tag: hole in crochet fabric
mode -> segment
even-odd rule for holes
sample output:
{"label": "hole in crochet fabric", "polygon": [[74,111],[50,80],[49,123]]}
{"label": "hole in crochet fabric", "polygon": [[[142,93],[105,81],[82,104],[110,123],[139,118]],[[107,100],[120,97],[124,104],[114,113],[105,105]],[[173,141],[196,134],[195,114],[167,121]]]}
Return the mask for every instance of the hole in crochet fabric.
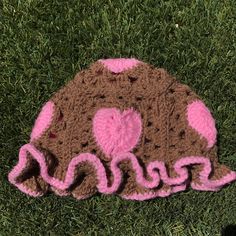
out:
{"label": "hole in crochet fabric", "polygon": [[118,99],[122,100],[124,98],[121,96],[119,96]]}
{"label": "hole in crochet fabric", "polygon": [[86,143],[82,143],[81,146],[83,148],[88,146],[88,142],[84,142]]}
{"label": "hole in crochet fabric", "polygon": [[148,110],[151,110],[153,108],[150,106],[149,105]]}
{"label": "hole in crochet fabric", "polygon": [[155,144],[154,148],[157,149],[159,149],[161,146],[157,144]]}
{"label": "hole in crochet fabric", "polygon": [[63,144],[63,141],[58,141],[58,144],[61,145]]}
{"label": "hole in crochet fabric", "polygon": [[128,76],[128,78],[131,84],[132,83],[133,83],[139,79],[135,77]]}
{"label": "hole in crochet fabric", "polygon": [[156,128],[155,131],[158,132],[161,130],[158,128]]}
{"label": "hole in crochet fabric", "polygon": [[197,141],[195,140],[193,141],[192,141],[191,145],[195,145]]}
{"label": "hole in crochet fabric", "polygon": [[63,111],[59,111],[59,115],[57,120],[58,122],[62,121],[64,116],[62,112]]}
{"label": "hole in crochet fabric", "polygon": [[175,131],[174,130],[174,128],[172,127],[168,130],[171,132]]}
{"label": "hole in crochet fabric", "polygon": [[100,95],[101,100],[102,99],[106,98],[106,96],[104,95]]}
{"label": "hole in crochet fabric", "polygon": [[56,135],[50,131],[48,135],[49,138],[51,139],[56,138]]}
{"label": "hole in crochet fabric", "polygon": [[172,148],[175,148],[175,145],[173,144],[168,147]]}
{"label": "hole in crochet fabric", "polygon": [[186,95],[189,96],[191,92],[192,91],[186,90]]}
{"label": "hole in crochet fabric", "polygon": [[146,144],[151,142],[151,140],[145,137],[144,142]]}
{"label": "hole in crochet fabric", "polygon": [[65,97],[64,100],[67,101],[68,101],[68,97]]}
{"label": "hole in crochet fabric", "polygon": [[148,127],[152,126],[153,123],[149,121],[148,121],[147,125]]}
{"label": "hole in crochet fabric", "polygon": [[169,92],[173,94],[175,91],[175,90],[171,88],[169,91],[171,91]]}
{"label": "hole in crochet fabric", "polygon": [[177,121],[180,117],[180,114],[176,114],[175,118]]}
{"label": "hole in crochet fabric", "polygon": [[182,130],[179,132],[179,135],[180,139],[184,139],[185,137],[185,132],[186,131]]}
{"label": "hole in crochet fabric", "polygon": [[136,99],[136,101],[142,101],[143,97],[142,96],[138,96],[134,99]]}
{"label": "hole in crochet fabric", "polygon": [[94,149],[92,149],[91,152],[92,154],[96,154],[98,152]]}

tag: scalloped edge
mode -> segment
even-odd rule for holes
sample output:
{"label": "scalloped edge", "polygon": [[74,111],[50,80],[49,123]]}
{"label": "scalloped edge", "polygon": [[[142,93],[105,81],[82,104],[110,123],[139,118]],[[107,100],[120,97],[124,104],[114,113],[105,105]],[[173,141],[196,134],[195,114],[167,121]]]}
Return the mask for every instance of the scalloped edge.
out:
{"label": "scalloped edge", "polygon": [[154,196],[149,194],[148,197],[141,197],[139,198],[144,200],[148,199],[163,195],[168,196],[180,187],[176,187],[183,185],[188,178],[188,171],[187,166],[197,164],[203,164],[203,170],[199,172],[201,183],[201,185],[191,182],[191,186],[193,189],[207,191],[217,191],[224,185],[236,180],[236,172],[232,171],[228,174],[218,180],[210,180],[209,176],[212,170],[212,166],[209,158],[197,156],[183,157],[174,163],[174,169],[179,176],[173,178],[169,177],[164,163],[159,161],[150,162],[147,168],[148,175],[151,177],[151,181],[144,179],[143,170],[134,154],[130,153],[125,153],[115,156],[111,162],[111,171],[114,177],[114,180],[111,186],[108,186],[108,180],[104,166],[98,157],[93,154],[87,153],[83,153],[73,158],[68,166],[64,182],[48,174],[47,166],[44,155],[31,144],[27,144],[22,146],[19,153],[19,160],[17,164],[8,175],[8,178],[10,182],[23,192],[32,196],[41,196],[43,193],[35,193],[26,189],[24,185],[21,183],[16,182],[16,178],[26,166],[28,160],[26,155],[28,151],[39,164],[40,168],[40,173],[45,182],[57,189],[62,190],[66,190],[74,181],[75,177],[74,175],[76,166],[83,162],[88,162],[93,165],[97,172],[97,176],[98,182],[97,187],[99,192],[106,194],[111,194],[116,192],[122,181],[122,172],[118,167],[119,163],[125,160],[131,160],[132,166],[136,173],[136,181],[142,186],[150,189],[158,187],[161,180],[167,184],[174,187],[174,190],[168,194],[160,191],[154,194]]}

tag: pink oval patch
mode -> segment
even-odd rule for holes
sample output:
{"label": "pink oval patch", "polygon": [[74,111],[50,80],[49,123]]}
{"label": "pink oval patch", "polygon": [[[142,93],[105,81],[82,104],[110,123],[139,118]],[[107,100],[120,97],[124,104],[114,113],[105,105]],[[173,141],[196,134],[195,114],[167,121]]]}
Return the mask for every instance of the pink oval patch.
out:
{"label": "pink oval patch", "polygon": [[202,101],[195,101],[188,105],[187,112],[187,117],[189,125],[194,129],[202,136],[207,139],[208,144],[208,148],[212,147],[215,144],[216,140],[217,131],[215,127],[215,122],[209,110]]}
{"label": "pink oval patch", "polygon": [[116,73],[120,73],[125,70],[130,69],[138,64],[140,61],[134,58],[113,58],[109,59],[100,59],[99,61],[103,63],[103,65],[107,67],[111,72]]}
{"label": "pink oval patch", "polygon": [[54,108],[54,104],[52,101],[48,101],[42,108],[42,109],[39,114],[36,120],[33,128],[31,133],[30,140],[31,141],[32,141],[39,138],[46,129],[50,124],[52,119]]}
{"label": "pink oval patch", "polygon": [[135,111],[131,108],[122,112],[118,109],[114,108],[103,108],[98,110],[94,117],[93,122],[93,130],[95,138],[97,142],[100,146],[105,154],[108,156],[112,156],[123,152],[127,152],[133,149],[138,142],[141,132],[142,128],[141,117],[139,113]]}

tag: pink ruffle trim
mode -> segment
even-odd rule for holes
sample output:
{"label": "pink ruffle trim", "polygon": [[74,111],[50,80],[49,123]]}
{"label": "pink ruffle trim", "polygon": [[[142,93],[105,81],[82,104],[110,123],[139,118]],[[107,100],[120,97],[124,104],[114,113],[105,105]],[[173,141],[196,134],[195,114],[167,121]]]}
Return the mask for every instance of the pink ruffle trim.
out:
{"label": "pink ruffle trim", "polygon": [[[26,166],[27,162],[27,153],[28,151],[38,163],[40,167],[40,174],[44,180],[47,183],[56,189],[66,191],[74,181],[75,177],[74,175],[76,167],[81,163],[87,161],[95,168],[98,181],[97,188],[99,192],[106,194],[111,194],[116,192],[120,185],[122,180],[122,172],[117,165],[124,160],[128,160],[131,162],[133,169],[136,173],[136,179],[137,183],[146,188],[150,189],[158,187],[161,181],[171,186],[172,188],[169,192],[165,192],[162,190],[145,194],[135,194],[128,196],[121,196],[127,199],[138,200],[144,200],[156,197],[163,197],[168,196],[173,193],[185,190],[187,181],[189,177],[187,166],[194,165],[202,164],[203,168],[199,175],[201,182],[201,186],[191,182],[192,189],[207,191],[217,191],[224,185],[236,180],[236,172],[232,171],[230,173],[218,180],[212,180],[208,178],[212,170],[211,163],[208,158],[197,156],[184,157],[180,159],[174,164],[174,168],[179,177],[170,178],[164,163],[159,161],[150,162],[147,168],[147,172],[151,179],[151,180],[145,179],[142,168],[139,163],[135,155],[129,152],[120,154],[113,157],[110,167],[114,178],[114,180],[110,187],[108,184],[108,180],[105,169],[99,158],[92,154],[88,153],[83,153],[73,158],[69,164],[64,181],[58,179],[49,175],[47,166],[44,155],[31,144],[27,144],[22,146],[19,153],[19,160],[17,164],[9,174],[8,177],[9,181],[23,192],[32,196],[41,196],[43,193],[34,192],[27,189],[22,183],[18,183],[16,179]],[[81,199],[86,198],[86,196],[81,196]]]}

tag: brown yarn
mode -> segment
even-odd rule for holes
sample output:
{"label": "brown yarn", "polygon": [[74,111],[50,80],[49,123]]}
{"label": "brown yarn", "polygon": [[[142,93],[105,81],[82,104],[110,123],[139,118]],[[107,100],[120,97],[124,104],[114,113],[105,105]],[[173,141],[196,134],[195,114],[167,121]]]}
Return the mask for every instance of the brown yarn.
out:
{"label": "brown yarn", "polygon": [[[199,134],[187,125],[186,114],[187,105],[194,100],[200,99],[188,86],[180,83],[163,69],[158,69],[145,63],[141,63],[136,67],[117,74],[112,73],[99,62],[95,62],[87,69],[80,72],[65,86],[52,96],[51,100],[56,104],[52,124],[34,144],[38,149],[43,150],[47,157],[50,174],[61,180],[65,178],[66,170],[72,158],[81,153],[94,153],[100,158],[106,169],[111,184],[113,180],[109,167],[110,162],[97,145],[92,132],[92,120],[97,110],[103,107],[115,107],[121,110],[133,107],[141,114],[143,127],[140,142],[133,151],[139,160],[145,171],[148,163],[155,160],[164,161],[171,177],[177,176],[173,168],[174,162],[184,156],[204,156],[210,158],[214,167],[211,179],[218,179],[230,172],[227,167],[217,162],[216,146],[210,149],[206,149],[207,143],[204,138],[199,138]],[[76,197],[95,194],[97,182],[96,173],[90,163],[83,163],[77,170],[75,183],[68,190]],[[117,193],[121,195],[150,192],[151,191],[140,186],[135,179],[135,173],[127,160],[119,165],[124,174],[123,182]],[[23,182],[29,189],[47,191],[48,187],[40,176],[37,164],[29,157],[28,166],[19,178],[19,182]],[[191,171],[193,182],[200,183],[198,174],[202,167],[194,166]],[[169,190],[169,186],[162,184],[157,189]]]}

